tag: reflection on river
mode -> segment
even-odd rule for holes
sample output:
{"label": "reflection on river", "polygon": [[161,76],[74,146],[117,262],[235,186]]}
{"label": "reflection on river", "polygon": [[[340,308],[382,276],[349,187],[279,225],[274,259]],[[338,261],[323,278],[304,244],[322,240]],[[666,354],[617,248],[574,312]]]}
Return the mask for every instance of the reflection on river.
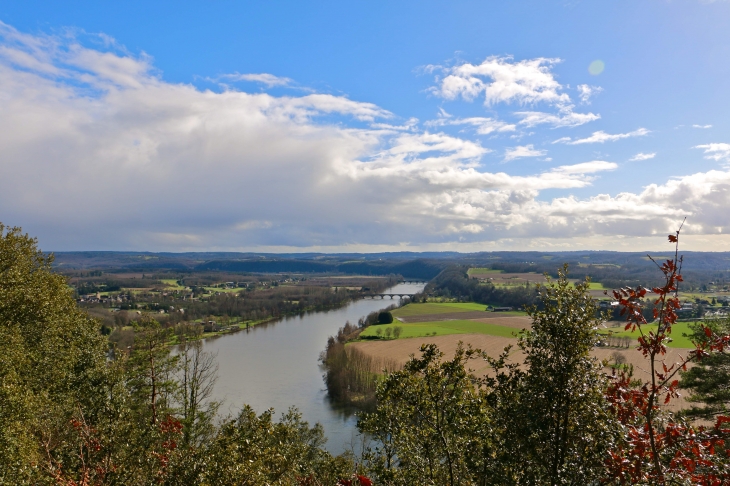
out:
{"label": "reflection on river", "polygon": [[[332,406],[327,397],[322,377],[323,371],[318,360],[320,352],[325,348],[327,338],[348,321],[355,323],[361,317],[396,302],[387,297],[383,299],[366,299],[353,302],[342,308],[286,318],[245,331],[205,341],[205,350],[216,353],[219,365],[218,380],[214,393],[214,399],[225,400],[221,412],[235,414],[245,404],[250,404],[259,414],[269,408],[274,408],[278,415],[294,405],[311,425],[318,422],[323,425],[328,441],[326,448],[334,454],[340,453],[356,443],[356,417]],[[416,293],[423,289],[423,284],[400,284],[385,292],[402,293]]]}

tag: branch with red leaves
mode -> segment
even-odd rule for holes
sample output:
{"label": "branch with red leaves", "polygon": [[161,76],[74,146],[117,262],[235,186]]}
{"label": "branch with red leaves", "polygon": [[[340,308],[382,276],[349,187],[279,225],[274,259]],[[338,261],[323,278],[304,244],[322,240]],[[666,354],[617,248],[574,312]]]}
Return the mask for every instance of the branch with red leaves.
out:
{"label": "branch with red leaves", "polygon": [[[714,427],[694,427],[673,420],[659,421],[659,400],[664,396],[663,404],[668,404],[672,398],[679,397],[677,374],[691,362],[698,361],[713,352],[720,352],[730,343],[730,336],[716,336],[709,327],[703,326],[708,341],[696,343],[696,348],[678,362],[669,366],[661,358],[667,352],[666,343],[671,342],[671,331],[678,318],[676,310],[681,308],[679,297],[679,285],[682,281],[681,271],[683,259],[679,254],[680,228],[668,238],[675,246],[674,257],[660,264],[650,257],[664,276],[664,285],[650,289],[642,287],[618,289],[612,292],[627,320],[625,330],[639,330],[638,348],[650,363],[650,382],[636,386],[626,372],[615,373],[607,393],[607,398],[614,412],[626,431],[624,444],[612,452],[607,462],[610,480],[625,484],[665,484],[677,481],[689,481],[693,484],[710,485],[728,484],[730,480],[726,442],[730,430],[723,427],[730,419],[723,416],[719,417]],[[642,326],[648,324],[642,311],[642,299],[649,294],[655,294],[653,316],[657,323],[657,330],[645,332]]]}

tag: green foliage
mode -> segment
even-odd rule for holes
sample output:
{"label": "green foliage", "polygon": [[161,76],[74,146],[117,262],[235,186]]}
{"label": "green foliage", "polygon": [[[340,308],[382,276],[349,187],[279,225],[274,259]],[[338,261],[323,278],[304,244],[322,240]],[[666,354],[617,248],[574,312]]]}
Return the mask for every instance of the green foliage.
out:
{"label": "green foliage", "polygon": [[478,280],[469,278],[467,274],[468,268],[454,265],[441,272],[429,285],[435,295],[450,298],[454,298],[464,301],[476,302],[484,304],[496,304],[502,306],[510,306],[514,308],[521,308],[536,301],[535,287],[530,284],[507,287],[496,286],[491,283],[480,284]]}
{"label": "green foliage", "polygon": [[483,397],[476,387],[476,380],[466,372],[465,364],[477,355],[476,351],[459,347],[454,358],[448,361],[440,361],[443,355],[434,344],[421,347],[422,358],[412,358],[403,370],[390,374],[377,390],[378,406],[374,413],[364,415],[358,423],[360,430],[372,436],[376,444],[364,454],[372,472],[382,484],[406,485],[419,484],[439,485],[482,484],[490,477],[492,451],[489,410]]}
{"label": "green foliage", "polygon": [[325,441],[321,426],[310,427],[295,410],[288,411],[279,422],[273,422],[273,409],[258,415],[248,406],[242,410],[237,419],[224,424],[206,452],[209,459],[204,484],[269,485],[273,484],[292,485],[312,478],[311,484],[335,484],[339,478],[348,476],[354,468],[350,457],[333,457],[322,448]]}
{"label": "green foliage", "polygon": [[393,315],[388,311],[383,311],[378,314],[378,323],[381,324],[389,324],[393,322]]}
{"label": "green foliage", "polygon": [[63,450],[69,432],[67,425],[80,406],[93,416],[101,410],[101,388],[107,371],[105,366],[106,340],[100,335],[98,323],[79,311],[63,277],[53,274],[50,267],[54,258],[45,255],[36,248],[36,241],[16,228],[8,228],[0,223],[0,384],[0,483],[19,484],[35,482],[41,464]]}
{"label": "green foliage", "polygon": [[[599,322],[596,304],[588,293],[588,282],[574,285],[567,279],[567,264],[556,281],[539,286],[540,307],[532,306],[527,310],[533,321],[532,329],[522,334],[517,345],[525,356],[526,371],[516,366],[508,366],[494,379],[487,380],[492,386],[492,395],[504,434],[502,440],[504,454],[502,463],[509,479],[521,484],[591,484],[603,474],[603,464],[609,450],[618,438],[618,424],[612,416],[603,395],[608,383],[601,366],[589,353],[597,339],[596,330]],[[492,362],[497,370],[504,367],[504,359]]]}
{"label": "green foliage", "polygon": [[[704,404],[699,407],[693,407],[689,410],[684,411],[685,415],[694,418],[700,418],[713,421],[717,415],[730,413],[730,389],[728,385],[730,381],[730,354],[726,348],[720,352],[713,353],[704,357],[691,368],[681,374],[680,387],[690,391],[689,401]],[[702,343],[710,340],[705,331],[705,327],[709,328],[716,335],[730,335],[730,318],[724,318],[690,325],[692,332],[691,339],[697,343]]]}

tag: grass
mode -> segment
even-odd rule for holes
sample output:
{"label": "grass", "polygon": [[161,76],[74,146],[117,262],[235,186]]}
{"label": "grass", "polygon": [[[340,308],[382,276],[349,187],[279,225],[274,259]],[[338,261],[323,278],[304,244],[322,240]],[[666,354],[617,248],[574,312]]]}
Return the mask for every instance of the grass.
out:
{"label": "grass", "polygon": [[589,290],[607,290],[601,283],[597,282],[590,282],[589,285]]}
{"label": "grass", "polygon": [[442,321],[418,323],[397,323],[385,325],[373,325],[368,327],[361,333],[360,337],[374,337],[378,335],[376,333],[379,328],[385,333],[385,329],[397,326],[402,327],[402,333],[400,339],[435,335],[468,334],[483,334],[504,337],[515,337],[519,331],[515,328],[493,324],[479,322],[468,320],[452,320],[450,321]]}
{"label": "grass", "polygon": [[470,268],[467,272],[468,275],[477,274],[497,274],[502,273],[502,270],[493,269],[487,268],[483,268],[479,267],[481,268]]}
{"label": "grass", "polygon": [[[398,317],[403,317],[432,314],[440,314],[460,312],[485,311],[488,305],[484,304],[474,303],[438,302],[430,302],[426,303],[412,303],[392,311],[393,316]],[[502,312],[489,314],[495,316],[507,315],[520,316],[527,315],[524,311],[515,310],[515,311]]]}
{"label": "grass", "polygon": [[[672,332],[669,336],[673,340],[666,346],[674,348],[694,348],[694,346],[688,337],[683,336],[683,334],[691,335],[692,331],[689,327],[690,322],[678,322],[672,326]],[[623,327],[617,327],[612,333],[613,336],[638,338],[640,335],[638,329],[633,332],[624,330]],[[650,331],[656,332],[657,324],[648,324],[641,327],[645,335]],[[606,332],[601,330],[601,334],[609,334]]]}
{"label": "grass", "polygon": [[186,288],[185,287],[178,284],[176,279],[161,279],[160,281],[164,284],[166,285],[167,289],[178,290],[183,290]]}

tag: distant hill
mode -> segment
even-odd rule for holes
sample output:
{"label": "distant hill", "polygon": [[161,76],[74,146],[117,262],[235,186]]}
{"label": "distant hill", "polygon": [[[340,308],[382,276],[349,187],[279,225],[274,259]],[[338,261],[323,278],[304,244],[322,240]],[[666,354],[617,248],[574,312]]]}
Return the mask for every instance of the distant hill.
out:
{"label": "distant hill", "polygon": [[[445,252],[403,252],[368,254],[326,254],[320,253],[286,254],[219,252],[160,253],[145,252],[61,252],[55,253],[55,267],[60,270],[100,270],[108,272],[158,272],[162,271],[183,272],[282,273],[331,273],[369,275],[399,274],[407,278],[430,280],[448,266],[456,264],[464,266],[489,267],[511,272],[531,272],[555,274],[558,267],[565,263],[570,264],[570,275],[576,278],[589,276],[609,287],[638,284],[649,285],[656,284],[660,275],[645,253],[633,252],[590,251],[558,252],[491,252],[469,253]],[[687,283],[697,287],[712,283],[730,283],[730,252],[683,252],[685,260],[683,274]],[[658,262],[672,255],[668,252],[652,255]]]}

